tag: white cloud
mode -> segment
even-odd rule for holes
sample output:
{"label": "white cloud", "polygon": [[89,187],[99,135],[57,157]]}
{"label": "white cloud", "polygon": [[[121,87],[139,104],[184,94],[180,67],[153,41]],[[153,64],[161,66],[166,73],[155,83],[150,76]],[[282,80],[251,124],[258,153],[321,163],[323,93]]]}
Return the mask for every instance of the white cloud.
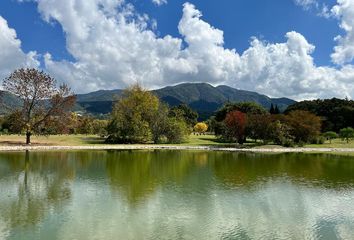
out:
{"label": "white cloud", "polygon": [[182,82],[208,82],[215,85],[225,84],[242,89],[255,90],[273,96],[279,97],[283,96],[297,99],[323,97],[354,97],[354,66],[349,64],[336,68],[325,66],[316,66],[311,55],[315,49],[299,32],[287,32],[286,41],[282,43],[268,43],[253,37],[249,49],[242,53],[224,47],[224,40],[223,31],[215,28],[202,19],[202,14],[194,5],[187,3],[183,5],[183,15],[178,26],[182,38],[175,38],[170,36],[158,37],[153,31],[155,24],[147,15],[137,13],[132,5],[119,0],[37,0],[38,8],[44,19],[49,22],[58,22],[65,32],[67,48],[74,58],[75,62],[67,61],[54,61],[49,53],[44,56],[45,69],[61,81],[69,82],[76,92],[86,92],[91,90],[121,88],[131,84],[137,81],[150,88],[159,87]]}
{"label": "white cloud", "polygon": [[338,45],[334,47],[334,52],[331,56],[334,63],[338,64],[342,64],[347,63],[353,61],[354,57],[354,0],[338,0],[338,4],[333,7],[331,11],[333,15],[340,19],[340,26],[345,32],[345,36],[338,36],[334,39],[338,42]]}
{"label": "white cloud", "polygon": [[306,10],[308,10],[313,7],[317,8],[319,6],[319,2],[318,4],[317,0],[294,0],[294,3],[299,6],[301,6]]}
{"label": "white cloud", "polygon": [[152,0],[153,3],[159,6],[164,5],[162,4],[167,4],[167,0]]}
{"label": "white cloud", "polygon": [[7,22],[4,18],[0,16],[0,67],[1,65],[0,72],[0,82],[11,73],[14,69],[21,67],[38,67],[39,63],[37,60],[37,56],[36,52],[30,52],[26,54],[21,49],[21,41],[17,38],[16,31],[8,26]]}

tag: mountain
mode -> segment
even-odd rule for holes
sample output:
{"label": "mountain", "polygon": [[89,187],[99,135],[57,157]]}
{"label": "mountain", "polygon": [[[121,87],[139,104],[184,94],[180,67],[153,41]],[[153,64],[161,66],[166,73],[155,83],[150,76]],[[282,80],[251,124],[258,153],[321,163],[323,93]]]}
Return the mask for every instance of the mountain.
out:
{"label": "mountain", "polygon": [[[193,109],[198,112],[201,120],[207,119],[209,117],[226,102],[244,102],[249,101],[258,103],[267,109],[269,109],[272,104],[277,105],[281,111],[285,110],[290,105],[296,103],[295,101],[287,98],[273,98],[254,92],[236,89],[228,86],[223,85],[215,87],[206,83],[185,83],[174,86],[170,86],[151,91],[158,97],[169,105],[174,106],[184,103],[191,107]],[[122,94],[123,90],[118,89],[116,90],[101,90],[84,94],[78,94],[75,109],[77,111],[87,112],[95,115],[111,113],[113,101],[119,97]],[[2,95],[6,106],[11,107],[17,107],[20,101],[14,96],[4,91]],[[2,112],[3,108],[0,109],[0,115]]]}
{"label": "mountain", "polygon": [[[223,85],[215,87],[206,83],[185,83],[174,86],[171,86],[151,91],[155,94],[163,101],[171,106],[175,106],[184,103],[188,105],[199,113],[201,119],[205,119],[212,115],[215,111],[228,101],[233,102],[242,102],[249,101],[258,103],[267,109],[269,109],[272,104],[277,105],[281,111],[286,109],[286,107],[296,102],[295,101],[287,98],[270,98],[265,95],[250,91],[240,90]],[[102,90],[86,94],[77,94],[77,100],[78,104],[82,109],[95,114],[105,114],[110,112],[113,104],[112,101],[121,95],[122,90]]]}
{"label": "mountain", "polygon": [[9,109],[16,108],[18,105],[19,107],[20,102],[19,98],[9,93],[10,92],[2,91],[0,89],[0,114],[2,114],[6,113],[7,109]]}

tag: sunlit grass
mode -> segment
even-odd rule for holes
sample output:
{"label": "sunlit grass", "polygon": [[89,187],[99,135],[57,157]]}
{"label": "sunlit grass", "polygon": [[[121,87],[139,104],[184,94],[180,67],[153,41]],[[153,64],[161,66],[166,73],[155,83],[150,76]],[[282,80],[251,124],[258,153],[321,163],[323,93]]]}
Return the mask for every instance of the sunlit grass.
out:
{"label": "sunlit grass", "polygon": [[[49,145],[72,146],[95,145],[100,145],[105,144],[104,141],[105,139],[96,135],[61,135],[39,136],[33,135],[31,139],[32,139],[32,145]],[[232,147],[236,147],[236,144],[232,143],[224,143],[220,141],[213,135],[205,134],[207,135],[195,135],[193,134],[188,137],[184,143],[180,144],[174,144],[172,145],[191,146],[205,146]],[[331,144],[328,140],[323,144],[308,144],[303,147],[310,148],[354,148],[354,140],[348,143],[339,139],[334,139]],[[0,135],[0,145],[21,145],[25,144],[25,135]],[[277,148],[282,148],[281,146],[269,144],[270,145],[262,145],[262,141],[255,142],[249,139],[242,147],[250,147],[270,149]]]}

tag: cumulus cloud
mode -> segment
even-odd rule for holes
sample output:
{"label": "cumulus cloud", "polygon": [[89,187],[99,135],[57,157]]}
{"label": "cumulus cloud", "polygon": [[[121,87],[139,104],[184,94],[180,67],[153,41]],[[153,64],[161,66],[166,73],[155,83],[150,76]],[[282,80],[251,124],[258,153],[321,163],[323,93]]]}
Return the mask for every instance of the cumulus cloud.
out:
{"label": "cumulus cloud", "polygon": [[340,19],[340,26],[345,32],[345,36],[338,36],[334,39],[338,42],[338,45],[334,47],[334,52],[331,56],[334,63],[338,64],[342,64],[347,63],[353,61],[354,57],[354,0],[338,0],[338,4],[333,7],[331,11],[333,15]]}
{"label": "cumulus cloud", "polygon": [[[286,96],[296,99],[323,97],[354,97],[354,66],[349,64],[337,68],[326,66],[316,66],[311,54],[315,51],[315,46],[307,41],[301,34],[293,31],[286,33],[286,41],[281,43],[271,43],[252,38],[248,49],[242,53],[238,53],[235,49],[228,49],[224,47],[224,40],[223,31],[214,27],[202,19],[202,13],[193,5],[187,2],[183,6],[183,14],[178,26],[178,30],[182,37],[178,38],[168,36],[160,37],[155,34],[153,21],[146,15],[137,13],[132,5],[121,0],[36,0],[39,11],[45,21],[59,23],[65,32],[67,48],[76,61],[55,61],[49,53],[44,55],[45,68],[59,80],[68,82],[76,92],[84,92],[100,89],[122,88],[138,81],[149,89],[184,82],[208,82],[215,85],[225,84],[241,89],[254,90],[276,97]],[[338,10],[337,16],[342,19],[348,14]]]}
{"label": "cumulus cloud", "polygon": [[37,56],[36,52],[24,53],[21,49],[21,41],[17,37],[16,31],[8,26],[7,22],[4,18],[0,16],[0,65],[1,66],[0,71],[0,81],[9,75],[14,69],[21,67],[38,67],[39,63],[37,60]]}
{"label": "cumulus cloud", "polygon": [[152,0],[153,3],[159,6],[164,5],[162,4],[167,4],[167,0]]}

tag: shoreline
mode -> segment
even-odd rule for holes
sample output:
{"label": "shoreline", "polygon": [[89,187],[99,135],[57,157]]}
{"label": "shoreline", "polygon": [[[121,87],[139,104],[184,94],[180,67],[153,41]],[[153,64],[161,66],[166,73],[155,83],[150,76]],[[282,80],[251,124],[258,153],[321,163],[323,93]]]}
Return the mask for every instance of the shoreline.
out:
{"label": "shoreline", "polygon": [[240,148],[228,147],[206,146],[195,146],[161,145],[122,145],[82,146],[67,146],[41,145],[29,146],[23,145],[18,145],[14,146],[0,146],[0,152],[21,151],[29,150],[34,151],[67,150],[193,150],[214,151],[237,152],[264,153],[313,153],[317,152],[330,153],[354,153],[354,148],[305,148],[301,147],[295,148]]}

